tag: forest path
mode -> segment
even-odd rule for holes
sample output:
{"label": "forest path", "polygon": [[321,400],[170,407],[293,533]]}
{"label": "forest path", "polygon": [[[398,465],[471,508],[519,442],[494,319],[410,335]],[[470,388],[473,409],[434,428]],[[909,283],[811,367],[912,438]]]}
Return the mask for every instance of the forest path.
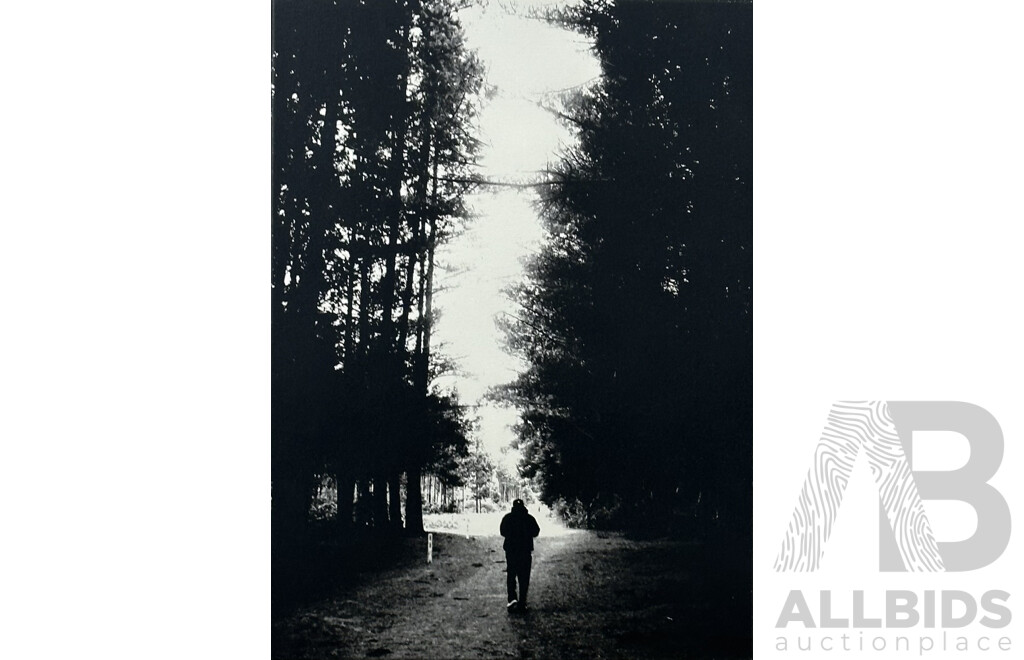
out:
{"label": "forest path", "polygon": [[733,640],[707,639],[716,617],[693,583],[701,580],[688,569],[699,552],[699,544],[659,541],[632,541],[618,535],[569,530],[545,536],[536,539],[529,612],[507,612],[505,605],[505,564],[500,537],[434,534],[434,563],[385,571],[372,582],[337,597],[300,610],[273,625],[273,657],[277,660],[380,657],[399,658],[622,658],[688,657],[687,646],[713,644],[721,657],[735,657]]}

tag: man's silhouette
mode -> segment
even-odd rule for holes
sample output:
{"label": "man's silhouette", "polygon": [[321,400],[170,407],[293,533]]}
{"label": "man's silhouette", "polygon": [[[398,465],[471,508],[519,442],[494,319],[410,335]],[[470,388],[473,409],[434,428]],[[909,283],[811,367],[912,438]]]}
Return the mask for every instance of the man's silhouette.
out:
{"label": "man's silhouette", "polygon": [[505,539],[503,545],[506,556],[507,573],[508,609],[527,610],[527,598],[532,562],[533,538],[539,535],[539,527],[534,517],[530,515],[521,499],[514,499],[510,513],[503,517],[500,526],[500,533]]}

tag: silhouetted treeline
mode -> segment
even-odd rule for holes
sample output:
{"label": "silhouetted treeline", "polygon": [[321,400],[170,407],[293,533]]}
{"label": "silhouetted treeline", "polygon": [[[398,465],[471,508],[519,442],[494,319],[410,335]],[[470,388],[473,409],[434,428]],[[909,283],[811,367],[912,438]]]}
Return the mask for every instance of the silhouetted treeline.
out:
{"label": "silhouetted treeline", "polygon": [[751,510],[752,258],[751,4],[740,3],[585,0],[579,7],[558,12],[556,19],[594,38],[603,73],[600,83],[566,100],[560,114],[577,132],[580,140],[549,173],[541,205],[548,232],[546,247],[530,265],[528,281],[514,291],[520,314],[507,328],[510,347],[528,359],[530,369],[500,393],[523,410],[518,432],[526,473],[540,480],[545,502],[556,504],[583,523],[658,529],[733,524],[738,532],[749,535]]}
{"label": "silhouetted treeline", "polygon": [[421,474],[427,469],[448,476],[467,449],[467,420],[454,396],[431,387],[442,362],[431,351],[431,318],[436,246],[452,233],[455,220],[465,215],[462,202],[476,150],[469,128],[481,79],[481,66],[464,48],[463,35],[452,0],[277,0],[273,3],[272,184],[272,515],[275,544],[302,535],[313,497],[326,474],[337,485],[339,522],[398,528],[422,532]]}

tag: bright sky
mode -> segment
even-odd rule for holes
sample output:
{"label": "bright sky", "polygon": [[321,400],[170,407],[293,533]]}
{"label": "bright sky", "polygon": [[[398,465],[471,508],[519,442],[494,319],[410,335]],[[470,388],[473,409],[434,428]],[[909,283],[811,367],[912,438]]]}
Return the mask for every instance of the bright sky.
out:
{"label": "bright sky", "polygon": [[[438,262],[446,271],[439,273],[434,301],[440,312],[434,337],[440,350],[457,361],[461,371],[443,384],[455,384],[465,404],[482,404],[476,411],[480,424],[479,435],[491,458],[512,469],[519,456],[507,449],[513,438],[512,426],[518,413],[485,403],[482,399],[489,387],[511,381],[522,367],[518,360],[502,351],[503,338],[494,321],[502,314],[515,312],[502,290],[523,279],[523,259],[538,249],[543,230],[532,206],[535,197],[533,192],[504,188],[478,192],[467,199],[474,216],[466,231],[438,252]],[[596,80],[600,69],[584,36],[552,26],[543,21],[510,15],[492,0],[486,8],[472,7],[461,13],[469,47],[476,50],[486,67],[485,84],[497,88],[497,95],[483,107],[478,120],[480,137],[485,144],[480,155],[481,174],[491,180],[518,181],[530,178],[556,159],[564,146],[572,143],[573,135],[550,114],[537,107],[535,103],[556,104],[547,95]],[[558,2],[536,0],[515,3],[520,12]]]}

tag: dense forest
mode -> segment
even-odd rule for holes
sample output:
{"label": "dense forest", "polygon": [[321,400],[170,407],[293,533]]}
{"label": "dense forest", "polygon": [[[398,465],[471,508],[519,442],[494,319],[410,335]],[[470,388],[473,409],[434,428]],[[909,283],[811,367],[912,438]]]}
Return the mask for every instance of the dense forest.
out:
{"label": "dense forest", "polygon": [[[537,17],[578,31],[590,39],[603,71],[600,80],[552,99],[548,107],[578,138],[533,185],[548,239],[527,267],[527,278],[510,292],[518,311],[504,326],[509,350],[525,358],[526,371],[491,395],[521,412],[516,441],[523,455],[520,475],[501,475],[502,498],[527,478],[545,502],[577,524],[678,532],[723,525],[749,537],[751,508],[752,258],[751,5],[745,3],[584,0]],[[316,497],[329,484],[337,528],[422,532],[424,501],[471,485],[478,505],[495,469],[474,447],[472,420],[455,392],[437,387],[438,376],[451,366],[432,344],[437,250],[468,217],[465,198],[473,188],[489,184],[477,172],[474,118],[481,105],[485,71],[466,43],[457,0],[276,0],[273,6],[272,63],[272,515],[275,550],[296,542],[308,531]]]}
{"label": "dense forest", "polygon": [[462,199],[471,185],[476,145],[470,130],[483,74],[477,60],[466,48],[453,1],[279,0],[273,4],[272,179],[272,522],[277,546],[302,537],[317,490],[328,477],[337,496],[337,522],[422,532],[422,475],[426,470],[454,484],[458,461],[468,455],[470,421],[454,395],[434,387],[434,378],[446,364],[431,351],[432,297],[436,250],[466,213]]}
{"label": "dense forest", "polygon": [[549,240],[529,266],[528,280],[512,292],[521,312],[507,327],[509,346],[526,357],[530,368],[497,395],[522,410],[518,433],[525,473],[541,482],[543,500],[585,524],[658,530],[725,523],[749,534],[751,509],[752,347],[752,250],[751,5],[744,3],[585,1],[553,17],[593,39],[603,72],[601,83],[566,98],[560,116],[574,128],[580,140],[547,175],[540,204]]}

